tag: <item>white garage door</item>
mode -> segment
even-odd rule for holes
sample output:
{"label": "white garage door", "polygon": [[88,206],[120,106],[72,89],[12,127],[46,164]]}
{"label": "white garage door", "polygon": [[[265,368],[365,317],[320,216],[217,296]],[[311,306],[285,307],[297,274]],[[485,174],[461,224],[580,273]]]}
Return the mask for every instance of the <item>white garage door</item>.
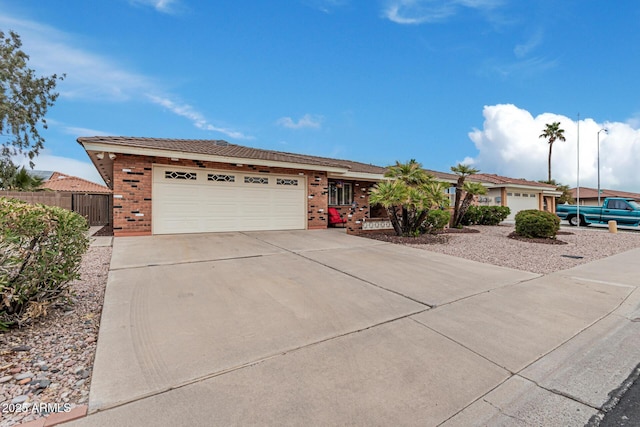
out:
{"label": "white garage door", "polygon": [[216,171],[208,169],[158,166],[153,167],[152,206],[152,225],[154,234],[192,233],[205,232],[273,230],[306,229],[306,182],[304,176],[296,176],[226,171]]}
{"label": "white garage door", "polygon": [[522,210],[533,209],[538,209],[539,207],[537,195],[536,193],[517,191],[514,192],[510,191],[507,194],[507,204],[510,209],[510,213],[507,219],[510,220],[514,220],[517,213]]}

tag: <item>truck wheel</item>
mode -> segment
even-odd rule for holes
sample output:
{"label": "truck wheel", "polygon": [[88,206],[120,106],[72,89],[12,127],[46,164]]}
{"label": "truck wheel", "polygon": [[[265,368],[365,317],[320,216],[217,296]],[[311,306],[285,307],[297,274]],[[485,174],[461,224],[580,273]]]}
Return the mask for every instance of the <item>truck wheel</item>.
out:
{"label": "truck wheel", "polygon": [[569,225],[570,224],[572,226],[577,226],[578,224],[578,220],[577,216],[573,215],[568,218]]}

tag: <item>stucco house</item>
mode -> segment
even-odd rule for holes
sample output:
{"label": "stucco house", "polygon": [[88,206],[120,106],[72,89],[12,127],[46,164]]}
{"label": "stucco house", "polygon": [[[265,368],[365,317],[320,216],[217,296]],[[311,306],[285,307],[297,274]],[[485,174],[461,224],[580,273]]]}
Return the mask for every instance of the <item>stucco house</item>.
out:
{"label": "stucco house", "polygon": [[[580,205],[591,206],[598,206],[598,191],[596,188],[580,187]],[[605,198],[610,197],[621,197],[633,199],[640,202],[640,194],[630,192],[607,189],[600,189],[600,203],[602,204]],[[570,191],[573,198],[577,200],[577,189],[573,187]]]}
{"label": "stucco house", "polygon": [[[328,208],[336,208],[347,221],[346,227],[349,234],[384,227],[382,222],[373,220],[381,215],[381,209],[373,209],[369,204],[369,189],[384,178],[385,168],[360,162],[245,147],[218,140],[195,140],[97,136],[77,138],[113,193],[112,223],[115,236],[232,231],[315,229],[328,228]],[[490,193],[480,204],[512,205],[516,208],[544,208],[543,201],[549,196],[548,207],[554,210],[553,186],[521,180],[510,180],[492,175],[481,174],[472,178],[489,187]],[[438,179],[455,185],[457,175],[428,171]],[[528,203],[516,203],[526,190]]]}
{"label": "stucco house", "polygon": [[518,212],[522,210],[533,209],[544,211],[555,212],[556,203],[556,199],[562,195],[562,192],[556,190],[556,186],[528,180],[522,179],[511,178],[494,174],[479,173],[470,176],[468,180],[481,182],[488,190],[486,195],[478,197],[479,205],[489,205],[508,206],[511,212],[506,220],[513,220]]}
{"label": "stucco house", "polygon": [[[477,196],[477,204],[481,206],[506,206],[510,208],[510,213],[507,219],[512,221],[519,211],[529,209],[545,210],[551,212],[555,212],[556,198],[561,196],[562,192],[556,190],[556,186],[533,181],[507,177],[494,174],[479,173],[471,175],[466,178],[466,182],[478,182],[487,188],[487,195]],[[452,206],[455,198],[455,185],[459,176],[454,174],[430,170],[426,171],[439,180],[450,184],[448,192]]]}

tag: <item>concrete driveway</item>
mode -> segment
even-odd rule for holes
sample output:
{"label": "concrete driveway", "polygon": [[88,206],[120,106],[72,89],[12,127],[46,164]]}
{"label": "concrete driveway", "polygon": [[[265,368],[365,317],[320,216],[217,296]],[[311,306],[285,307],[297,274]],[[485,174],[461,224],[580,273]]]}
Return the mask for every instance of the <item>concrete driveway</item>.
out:
{"label": "concrete driveway", "polygon": [[[621,384],[640,360],[640,316],[640,295],[636,291],[638,270],[632,262],[640,255],[638,250],[555,274],[542,276],[352,236],[334,230],[234,233],[115,238],[90,394],[90,415],[72,425],[391,425],[514,425],[582,425],[610,400],[609,393]],[[612,275],[607,273],[615,265],[630,265]]]}

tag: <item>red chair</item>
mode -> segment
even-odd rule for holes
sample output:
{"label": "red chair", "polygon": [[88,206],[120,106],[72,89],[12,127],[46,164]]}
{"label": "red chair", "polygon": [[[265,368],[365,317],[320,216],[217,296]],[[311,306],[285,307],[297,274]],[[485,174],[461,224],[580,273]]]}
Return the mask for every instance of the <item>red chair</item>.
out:
{"label": "red chair", "polygon": [[340,214],[336,208],[330,208],[332,207],[328,208],[329,218],[329,225],[331,226],[335,226],[338,224],[343,224],[343,227],[347,227],[346,226],[347,219],[341,218]]}

